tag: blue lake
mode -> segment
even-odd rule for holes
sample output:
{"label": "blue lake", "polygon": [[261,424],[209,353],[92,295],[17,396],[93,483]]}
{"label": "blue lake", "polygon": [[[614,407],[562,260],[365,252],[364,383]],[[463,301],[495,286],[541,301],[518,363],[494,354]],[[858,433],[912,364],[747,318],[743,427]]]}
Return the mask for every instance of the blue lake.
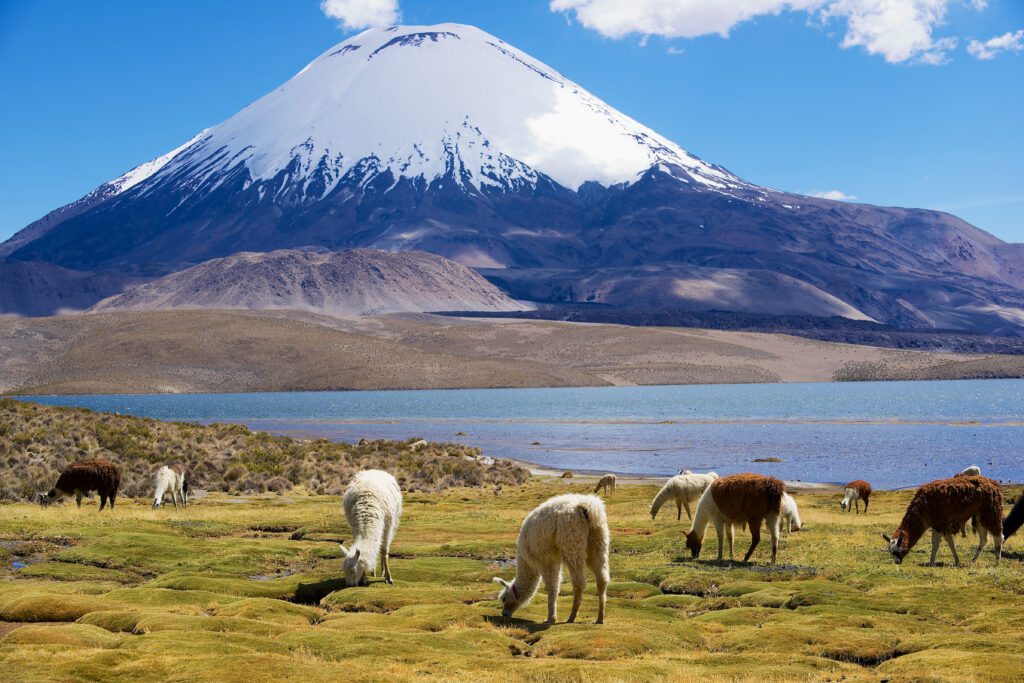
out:
{"label": "blue lake", "polygon": [[[413,391],[171,395],[43,396],[26,399],[54,405],[71,405],[169,420],[236,422],[275,433],[350,441],[366,438],[406,439],[413,436],[438,441],[453,441],[481,447],[487,455],[513,458],[556,468],[637,474],[670,475],[682,468],[717,471],[721,475],[751,470],[785,479],[842,483],[860,477],[879,489],[911,486],[954,474],[970,464],[978,464],[986,476],[1015,483],[1024,480],[1024,379],[944,382],[899,382]],[[783,463],[755,463],[754,458],[781,458]]]}

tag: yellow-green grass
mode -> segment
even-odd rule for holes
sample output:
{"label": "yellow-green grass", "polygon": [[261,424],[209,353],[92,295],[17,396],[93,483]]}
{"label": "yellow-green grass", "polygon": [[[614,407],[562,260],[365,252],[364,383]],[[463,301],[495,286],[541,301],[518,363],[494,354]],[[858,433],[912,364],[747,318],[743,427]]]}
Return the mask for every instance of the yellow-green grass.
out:
{"label": "yellow-green grass", "polygon": [[[614,680],[656,678],[679,680],[1019,680],[1024,673],[1024,558],[1020,540],[1011,538],[998,568],[990,544],[977,563],[954,567],[947,548],[940,549],[939,566],[927,568],[928,536],[898,568],[889,557],[879,533],[893,531],[912,493],[875,492],[869,515],[840,512],[838,496],[796,495],[807,530],[783,536],[777,565],[770,567],[767,537],[749,564],[715,560],[716,539],[711,527],[701,559],[691,560],[682,540],[688,521],[650,520],[647,507],[658,486],[622,486],[606,502],[613,541],[606,624],[595,626],[596,600],[591,576],[578,623],[547,625],[544,589],[511,619],[501,617],[492,576],[512,577],[518,526],[530,509],[551,495],[586,488],[568,479],[492,489],[453,489],[435,494],[406,494],[404,515],[393,546],[393,586],[374,578],[368,587],[344,588],[337,539],[352,539],[337,498],[318,496],[266,497],[239,503],[231,495],[212,496],[185,510],[151,510],[147,504],[126,499],[113,511],[98,512],[96,502],[46,509],[22,503],[0,505],[0,540],[5,550],[0,578],[0,627],[3,676],[11,680],[300,680],[414,678],[481,680]],[[568,616],[572,588],[561,585],[559,619]],[[969,560],[977,537],[957,540],[962,559]],[[750,535],[738,533],[737,558],[745,552]],[[11,561],[28,560],[29,566],[15,570]]]}

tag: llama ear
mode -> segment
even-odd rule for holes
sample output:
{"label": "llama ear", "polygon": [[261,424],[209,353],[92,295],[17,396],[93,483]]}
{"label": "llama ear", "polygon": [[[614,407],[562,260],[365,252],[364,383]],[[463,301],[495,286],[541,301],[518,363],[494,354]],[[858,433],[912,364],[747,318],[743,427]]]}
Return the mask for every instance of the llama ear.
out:
{"label": "llama ear", "polygon": [[344,545],[339,543],[339,547],[343,554],[347,556],[349,552],[345,547]]}
{"label": "llama ear", "polygon": [[881,535],[886,542],[891,542],[892,540],[887,534],[883,533]]}
{"label": "llama ear", "polygon": [[510,586],[509,582],[499,577],[494,577],[493,582],[497,583],[507,588]]}
{"label": "llama ear", "polygon": [[361,553],[361,549],[358,548],[355,550],[354,557],[355,560],[359,560]]}

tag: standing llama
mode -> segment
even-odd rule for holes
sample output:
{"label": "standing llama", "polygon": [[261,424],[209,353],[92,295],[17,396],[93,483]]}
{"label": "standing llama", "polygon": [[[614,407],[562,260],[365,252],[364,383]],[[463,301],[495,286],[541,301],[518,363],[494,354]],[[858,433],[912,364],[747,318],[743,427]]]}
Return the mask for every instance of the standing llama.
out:
{"label": "standing llama", "polygon": [[83,495],[96,490],[100,496],[100,511],[102,511],[108,500],[112,510],[120,482],[120,472],[114,464],[104,460],[90,459],[70,463],[61,473],[54,487],[46,494],[39,493],[39,503],[45,507],[56,500],[74,494],[77,504],[80,508]]}
{"label": "standing llama", "polygon": [[178,510],[178,500],[182,502],[182,507],[187,507],[187,499],[191,481],[191,474],[182,464],[177,463],[161,467],[156,476],[154,500],[152,505],[152,509],[158,509],[162,506],[165,493],[170,490],[175,510]]}
{"label": "standing llama", "polygon": [[855,514],[859,514],[859,506],[858,502],[863,500],[866,514],[872,489],[871,485],[867,482],[863,480],[855,480],[846,484],[844,491],[844,498],[841,504],[842,510],[848,512],[850,507],[855,507]]}
{"label": "standing llama", "polygon": [[782,497],[781,510],[779,520],[780,531],[784,530],[790,533],[803,530],[804,526],[799,516],[798,508],[796,502],[788,493],[784,493]]}
{"label": "standing llama", "polygon": [[551,498],[534,509],[524,520],[518,537],[516,575],[511,582],[495,576],[494,581],[504,586],[498,598],[502,604],[502,615],[509,618],[516,609],[527,604],[535,594],[542,577],[548,596],[548,614],[546,623],[556,623],[557,601],[563,563],[568,566],[573,587],[573,604],[567,623],[574,622],[579,610],[586,582],[585,568],[589,567],[594,574],[598,596],[598,615],[595,623],[604,623],[607,584],[609,580],[609,552],[610,538],[604,505],[599,497],[591,495],[567,494]]}
{"label": "standing llama", "polygon": [[954,545],[953,534],[961,529],[968,520],[976,516],[979,521],[978,533],[980,541],[972,561],[977,559],[987,541],[988,532],[993,535],[997,567],[999,562],[1003,537],[1002,514],[1002,490],[998,483],[988,478],[977,476],[955,476],[951,478],[931,482],[920,487],[912,499],[898,528],[891,538],[885,534],[881,534],[888,543],[887,548],[899,565],[928,528],[932,528],[932,549],[928,566],[933,566],[941,539],[945,538],[952,552],[955,564],[959,565],[959,559]]}
{"label": "standing llama", "polygon": [[610,489],[611,494],[614,495],[616,484],[616,475],[610,473],[601,477],[594,489],[593,493],[597,494],[600,489],[604,488],[604,494],[608,495]]}
{"label": "standing llama", "polygon": [[779,479],[752,473],[744,473],[720,478],[711,483],[699,500],[691,531],[686,534],[686,544],[694,558],[699,556],[708,524],[714,523],[718,538],[718,560],[722,560],[723,536],[728,540],[730,561],[733,559],[734,526],[746,523],[751,532],[751,544],[743,560],[747,562],[760,541],[760,529],[762,520],[766,520],[771,538],[772,550],[771,562],[775,563],[778,549],[779,519],[785,486]]}
{"label": "standing llama", "polygon": [[685,472],[669,479],[656,496],[650,507],[651,518],[655,519],[662,506],[670,500],[676,504],[677,510],[677,521],[681,519],[681,512],[684,507],[690,520],[692,519],[690,504],[696,503],[707,488],[718,476],[714,471],[706,474],[693,474],[687,470]]}
{"label": "standing llama", "polygon": [[379,470],[365,470],[358,473],[347,488],[343,503],[347,520],[352,530],[354,539],[349,549],[339,546],[345,555],[343,566],[347,586],[368,586],[367,571],[376,576],[377,560],[381,558],[383,576],[386,583],[393,583],[389,565],[389,550],[402,513],[402,495],[399,487],[392,474]]}

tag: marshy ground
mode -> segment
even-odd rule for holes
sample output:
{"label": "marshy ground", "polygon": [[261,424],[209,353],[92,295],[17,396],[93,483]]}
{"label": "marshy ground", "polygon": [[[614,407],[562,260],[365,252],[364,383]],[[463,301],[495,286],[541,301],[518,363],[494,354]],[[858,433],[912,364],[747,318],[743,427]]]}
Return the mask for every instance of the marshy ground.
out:
{"label": "marshy ground", "polygon": [[[542,592],[512,619],[501,618],[492,576],[513,577],[517,527],[532,507],[552,495],[591,487],[570,479],[491,488],[454,488],[435,493],[405,493],[405,511],[393,547],[394,586],[373,579],[368,587],[342,589],[339,540],[351,540],[338,497],[292,494],[251,496],[211,495],[185,510],[150,510],[149,500],[120,499],[113,513],[97,511],[97,499],[45,509],[20,501],[0,504],[0,678],[7,680],[281,680],[458,678],[464,680],[667,679],[934,680],[1019,680],[1024,670],[1024,550],[1021,539],[1010,539],[997,569],[990,544],[976,564],[954,567],[947,547],[939,551],[940,566],[927,568],[928,535],[898,569],[884,551],[879,532],[894,530],[912,492],[876,492],[869,516],[840,512],[838,495],[796,495],[807,530],[783,537],[777,566],[768,566],[769,546],[764,540],[749,564],[714,561],[715,539],[712,527],[701,559],[690,560],[681,536],[690,526],[666,510],[652,523],[647,507],[658,485],[623,485],[606,501],[613,545],[607,623],[597,627],[594,585],[590,575],[580,623],[545,625],[546,601]],[[563,583],[559,617],[568,615],[572,587]],[[977,537],[969,536],[957,544],[967,558]],[[737,556],[745,552],[750,535],[738,532]]]}

